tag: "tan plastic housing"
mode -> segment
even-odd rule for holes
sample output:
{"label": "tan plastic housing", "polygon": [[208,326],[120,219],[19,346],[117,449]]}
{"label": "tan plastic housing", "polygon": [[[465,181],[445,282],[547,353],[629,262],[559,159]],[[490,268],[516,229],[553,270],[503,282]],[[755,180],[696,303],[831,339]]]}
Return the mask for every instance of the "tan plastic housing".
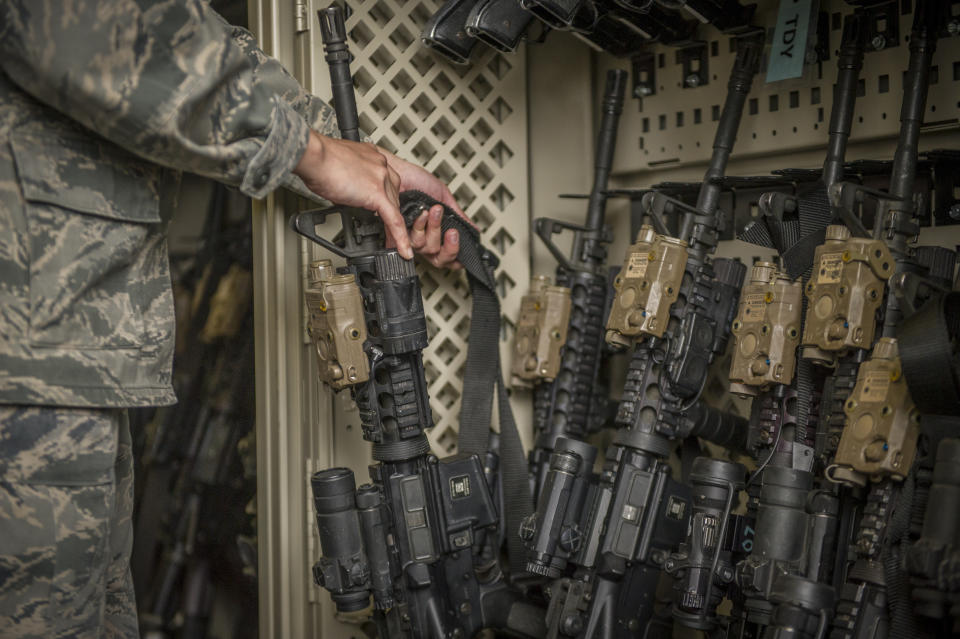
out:
{"label": "tan plastic housing", "polygon": [[668,324],[670,308],[678,297],[688,255],[686,242],[674,238],[657,234],[651,226],[643,225],[638,234],[636,242],[629,248],[622,268],[614,283],[616,294],[606,326],[606,342],[624,348],[630,345],[637,336],[646,335],[661,338]]}
{"label": "tan plastic housing", "polygon": [[320,380],[337,390],[367,381],[369,377],[369,362],[363,346],[367,336],[360,291],[353,274],[336,274],[330,260],[319,260],[311,263],[309,270],[309,285],[305,293],[306,303],[309,314],[308,330],[318,358],[318,367]]}
{"label": "tan plastic housing", "polygon": [[561,286],[552,286],[550,278],[545,276],[534,276],[531,280],[529,293],[522,298],[514,345],[511,373],[511,384],[516,387],[529,388],[538,380],[553,381],[560,370],[562,348],[566,342],[571,310],[571,290]]}
{"label": "tan plastic housing", "polygon": [[895,338],[880,338],[875,345],[872,357],[860,366],[855,387],[844,408],[846,419],[831,475],[832,480],[864,486],[868,479],[878,480],[887,477],[903,481],[914,460],[919,432],[919,417],[902,374],[897,342]]}
{"label": "tan plastic housing", "polygon": [[758,262],[753,266],[750,283],[741,290],[738,314],[732,325],[735,347],[730,370],[730,391],[742,395],[753,395],[772,384],[788,384],[792,381],[795,369],[797,347],[800,339],[803,288],[801,282],[791,280],[785,273],[779,272],[775,264],[768,262]]}
{"label": "tan plastic housing", "polygon": [[873,342],[876,323],[875,314],[883,301],[884,285],[894,271],[894,260],[883,241],[864,238],[852,238],[848,229],[840,224],[827,227],[825,242],[816,249],[813,272],[805,291],[809,300],[802,339],[803,357],[822,365],[833,367],[839,355],[853,348],[868,349]]}

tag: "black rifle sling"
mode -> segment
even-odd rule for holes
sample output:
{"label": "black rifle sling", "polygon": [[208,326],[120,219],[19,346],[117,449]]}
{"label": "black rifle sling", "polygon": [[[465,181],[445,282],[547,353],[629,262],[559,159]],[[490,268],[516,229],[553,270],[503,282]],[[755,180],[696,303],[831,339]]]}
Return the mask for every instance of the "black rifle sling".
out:
{"label": "black rifle sling", "polygon": [[[444,233],[451,228],[457,230],[460,237],[458,259],[467,273],[472,300],[469,341],[462,391],[458,448],[461,453],[484,455],[488,450],[493,396],[496,392],[500,427],[500,464],[505,512],[505,528],[511,569],[514,575],[522,574],[525,566],[525,550],[518,533],[521,521],[533,510],[525,455],[503,381],[499,358],[500,322],[500,306],[494,274],[499,262],[496,256],[481,244],[478,231],[445,205],[441,225]],[[422,212],[440,202],[419,191],[406,191],[400,195],[401,210],[409,228]]]}
{"label": "black rifle sling", "polygon": [[930,300],[918,311],[901,322],[897,329],[898,347],[902,364],[904,378],[910,390],[911,397],[919,410],[925,414],[954,415],[960,414],[960,356],[957,349],[957,341],[960,337],[960,293],[954,292]]}

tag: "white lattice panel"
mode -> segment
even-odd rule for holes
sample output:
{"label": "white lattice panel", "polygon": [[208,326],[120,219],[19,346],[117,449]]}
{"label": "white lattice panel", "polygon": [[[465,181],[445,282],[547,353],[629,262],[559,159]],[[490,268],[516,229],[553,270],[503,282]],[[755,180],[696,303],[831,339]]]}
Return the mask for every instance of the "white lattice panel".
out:
{"label": "white lattice panel", "polygon": [[[369,0],[349,5],[348,27],[361,128],[379,145],[428,169],[448,184],[458,202],[482,232],[484,242],[497,253],[502,262],[498,274],[504,319],[502,357],[508,357],[513,318],[529,277],[526,83],[524,54],[504,55],[478,44],[471,65],[460,67],[449,63],[422,45],[418,38],[423,25],[440,5],[439,1],[397,2],[390,0]],[[470,302],[465,275],[420,266],[430,340],[424,359],[435,425],[428,435],[437,453],[446,454],[455,450],[470,317]]]}

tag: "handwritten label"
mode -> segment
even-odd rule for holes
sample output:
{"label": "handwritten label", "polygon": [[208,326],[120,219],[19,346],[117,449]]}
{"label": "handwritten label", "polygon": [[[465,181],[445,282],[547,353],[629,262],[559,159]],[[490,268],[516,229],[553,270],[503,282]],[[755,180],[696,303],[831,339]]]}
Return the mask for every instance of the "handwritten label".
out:
{"label": "handwritten label", "polygon": [[766,82],[773,82],[802,76],[811,24],[816,12],[813,0],[780,0],[777,21],[771,46]]}
{"label": "handwritten label", "polygon": [[833,284],[841,282],[842,264],[842,253],[823,254],[820,260],[817,281],[820,284]]}

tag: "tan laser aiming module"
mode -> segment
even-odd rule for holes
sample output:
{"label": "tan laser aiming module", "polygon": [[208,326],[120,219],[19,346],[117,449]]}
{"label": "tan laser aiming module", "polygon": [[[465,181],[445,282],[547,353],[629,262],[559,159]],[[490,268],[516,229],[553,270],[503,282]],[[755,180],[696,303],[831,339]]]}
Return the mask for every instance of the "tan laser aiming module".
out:
{"label": "tan laser aiming module", "polygon": [[619,347],[628,347],[637,336],[645,335],[661,338],[668,324],[671,307],[678,297],[688,256],[686,242],[670,237],[657,234],[650,225],[642,225],[635,242],[629,249],[622,269],[614,282],[616,292],[606,327],[606,342]]}
{"label": "tan laser aiming module", "polygon": [[369,377],[369,362],[363,347],[367,334],[360,291],[353,274],[336,274],[330,260],[319,260],[311,263],[309,270],[309,282],[305,297],[309,314],[308,331],[317,353],[320,380],[337,390],[367,381]]}
{"label": "tan laser aiming module", "polygon": [[803,356],[818,364],[834,367],[838,356],[853,348],[869,349],[873,342],[876,324],[876,313],[883,301],[885,283],[894,271],[894,260],[883,240],[852,237],[844,225],[827,226],[825,243],[816,248],[813,272],[805,291],[809,301],[802,338]]}
{"label": "tan laser aiming module", "polygon": [[900,481],[905,478],[914,460],[919,432],[919,415],[910,396],[901,368],[897,340],[892,338],[880,338],[875,345],[871,358],[860,366],[855,387],[844,407],[846,421],[835,457],[835,463],[828,475],[832,480],[864,486],[869,479],[880,479],[888,476]]}
{"label": "tan laser aiming module", "polygon": [[753,395],[772,384],[790,384],[794,375],[802,312],[802,284],[789,278],[785,273],[779,272],[775,264],[768,262],[759,262],[753,265],[750,282],[742,289],[738,314],[732,325],[735,347],[730,370],[730,391],[742,395]]}
{"label": "tan laser aiming module", "polygon": [[552,381],[559,372],[563,347],[566,342],[571,310],[571,291],[565,287],[551,285],[551,279],[546,276],[533,276],[529,291],[522,299],[519,319],[517,325],[511,372],[511,384],[516,387],[530,388],[538,380]]}

